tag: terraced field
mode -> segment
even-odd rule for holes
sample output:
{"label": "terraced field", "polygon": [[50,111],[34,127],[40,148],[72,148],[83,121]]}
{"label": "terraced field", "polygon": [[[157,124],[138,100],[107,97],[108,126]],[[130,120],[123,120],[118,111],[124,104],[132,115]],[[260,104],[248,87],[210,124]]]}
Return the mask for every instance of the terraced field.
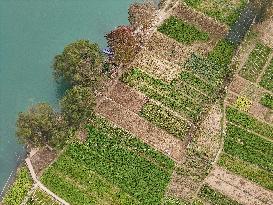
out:
{"label": "terraced field", "polygon": [[65,152],[45,173],[42,177],[43,183],[65,200],[72,204],[145,204],[158,204],[163,197],[172,173],[174,162],[167,157],[156,151],[121,129],[113,127],[104,120],[100,119],[93,126],[89,126],[89,136],[86,144],[73,144],[69,146]]}

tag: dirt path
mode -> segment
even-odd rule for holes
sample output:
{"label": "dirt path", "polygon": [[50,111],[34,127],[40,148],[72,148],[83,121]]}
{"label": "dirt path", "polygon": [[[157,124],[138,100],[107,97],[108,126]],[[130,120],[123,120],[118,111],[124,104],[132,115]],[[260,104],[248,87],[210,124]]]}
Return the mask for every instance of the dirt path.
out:
{"label": "dirt path", "polygon": [[245,205],[272,205],[273,203],[273,192],[272,192],[261,187],[243,178],[236,175],[232,174],[225,170],[217,166],[214,169],[206,179],[205,181],[213,188],[219,191],[225,195],[236,200],[237,201]]}
{"label": "dirt path", "polygon": [[34,171],[33,167],[29,158],[25,158],[27,159],[25,160],[28,168],[32,177],[32,180],[33,178],[35,185],[36,183],[38,187],[43,191],[52,197],[59,202],[64,205],[69,205],[69,203],[68,203],[64,200],[52,192],[46,187],[38,180],[35,172]]}
{"label": "dirt path", "polygon": [[149,144],[158,150],[166,154],[177,162],[180,163],[182,160],[184,153],[185,147],[184,143],[180,140],[162,130],[158,128],[154,125],[142,118],[137,114],[127,109],[121,105],[109,98],[105,98],[100,105],[96,108],[96,112],[102,115],[121,127],[140,138],[146,143]]}

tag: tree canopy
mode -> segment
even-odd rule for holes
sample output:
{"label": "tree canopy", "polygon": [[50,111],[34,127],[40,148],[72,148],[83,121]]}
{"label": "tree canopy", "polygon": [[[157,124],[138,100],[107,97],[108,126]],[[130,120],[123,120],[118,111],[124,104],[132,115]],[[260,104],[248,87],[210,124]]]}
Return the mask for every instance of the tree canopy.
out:
{"label": "tree canopy", "polygon": [[56,56],[55,55],[53,66],[56,79],[64,79],[73,85],[89,86],[92,88],[96,88],[101,79],[101,75],[103,66],[103,56],[100,50],[98,45],[94,43],[91,43],[87,40],[81,40],[74,42],[65,47],[62,53]]}
{"label": "tree canopy", "polygon": [[64,131],[65,123],[61,115],[55,112],[54,111],[51,106],[46,103],[40,103],[31,107],[25,112],[20,112],[17,121],[17,127],[16,134],[21,142],[35,147],[40,147],[48,144],[52,146],[59,146],[64,143],[66,135]]}
{"label": "tree canopy", "polygon": [[65,119],[71,127],[72,126],[78,126],[83,122],[84,122],[93,116],[94,106],[95,108],[96,103],[94,94],[91,89],[87,87],[75,86],[72,89],[68,90],[63,98],[60,103],[63,115]]}

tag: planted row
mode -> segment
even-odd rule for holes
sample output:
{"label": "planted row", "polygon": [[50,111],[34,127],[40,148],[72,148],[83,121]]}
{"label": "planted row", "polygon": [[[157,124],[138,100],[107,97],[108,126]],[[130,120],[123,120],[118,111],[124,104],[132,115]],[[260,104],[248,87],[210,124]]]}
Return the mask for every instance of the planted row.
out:
{"label": "planted row", "polygon": [[227,133],[224,145],[224,150],[227,154],[238,157],[240,159],[261,167],[262,168],[270,172],[273,172],[273,143],[265,139],[260,137],[232,124],[228,124],[227,129]]}
{"label": "planted row", "polygon": [[213,189],[207,185],[203,185],[199,193],[198,194],[199,197],[210,204],[228,205],[241,205],[238,202],[231,199],[219,192]]}
{"label": "planted row", "polygon": [[[98,196],[104,196],[106,201],[112,199],[124,204],[129,204],[133,201],[138,201],[142,204],[158,204],[164,194],[165,189],[171,177],[172,170],[166,168],[161,166],[156,161],[152,162],[144,156],[140,156],[138,151],[133,149],[135,146],[127,146],[127,141],[118,140],[118,136],[111,137],[112,132],[105,134],[104,131],[93,127],[89,127],[90,136],[86,144],[72,144],[64,154],[54,165],[50,167],[43,178],[45,183],[55,187],[52,188],[58,191],[58,184],[51,185],[47,178],[53,178],[52,174],[56,173],[59,178],[65,176],[70,179],[67,181],[73,185],[71,189],[84,189],[83,194],[89,193],[91,195],[90,200],[94,201],[98,201]],[[116,192],[117,188],[123,191],[118,194]],[[82,185],[79,187],[75,185],[78,183]],[[119,138],[123,137],[121,131]],[[114,135],[118,134],[114,131]],[[91,201],[87,203],[91,205]],[[129,143],[132,143],[137,141],[133,141]],[[171,164],[167,162],[166,164]],[[132,198],[132,200],[127,200]]]}
{"label": "planted row", "polygon": [[143,156],[147,159],[148,159],[153,163],[155,163],[161,167],[167,170],[172,170],[174,166],[174,162],[171,159],[157,151],[155,149],[144,143],[136,137],[134,136],[130,133],[118,127],[114,126],[104,119],[102,118],[96,117],[94,118],[93,119],[92,126],[99,130],[103,134],[108,136],[108,138],[115,142],[114,143],[126,148],[132,150],[139,155]]}
{"label": "planted row", "polygon": [[160,106],[153,103],[148,103],[143,106],[143,107],[141,111],[141,115],[147,119],[149,121],[153,123],[159,127],[165,130],[169,133],[174,135],[179,138],[183,140],[190,127],[189,128],[189,123],[179,117],[175,116],[174,114]]}
{"label": "planted row", "polygon": [[178,19],[175,17],[171,16],[170,18],[166,19],[162,25],[158,28],[158,31],[178,41],[179,42],[187,44],[191,44],[197,41],[208,41],[209,37],[208,33],[203,32],[198,29],[194,26],[184,22],[182,20]]}
{"label": "planted row", "polygon": [[211,52],[210,52],[206,58],[195,54],[192,54],[191,58],[186,62],[185,67],[196,74],[204,79],[209,82],[216,87],[221,85],[221,84],[229,73],[231,72],[229,68],[234,52],[235,48],[233,44],[225,40],[223,40],[219,42]]}
{"label": "planted row", "polygon": [[225,153],[224,152],[221,156],[220,160],[218,162],[219,165],[234,173],[243,177],[260,185],[268,189],[273,191],[273,173],[258,167],[258,166],[252,164],[248,162],[244,161],[240,159],[235,156],[232,156]]}
{"label": "planted row", "polygon": [[204,105],[207,99],[201,99],[196,100],[191,98],[191,97],[186,95],[183,91],[178,89],[181,88],[183,89],[183,85],[176,88],[177,81],[176,83],[168,84],[158,79],[155,79],[142,71],[138,69],[133,69],[127,73],[122,77],[122,81],[128,85],[136,88],[150,98],[156,100],[160,102],[166,106],[178,112],[183,116],[193,121],[197,120],[203,110]]}
{"label": "planted row", "polygon": [[246,129],[269,138],[273,138],[273,134],[272,136],[273,130],[273,126],[271,126],[268,124],[264,123],[253,117],[233,107],[228,107],[226,111],[226,116],[228,121],[238,125]]}
{"label": "planted row", "polygon": [[266,89],[267,89],[273,92],[273,57],[272,59],[264,74],[261,79],[260,83],[259,84]]}
{"label": "planted row", "polygon": [[[269,94],[270,93],[265,93],[262,97],[260,101],[261,104],[273,110],[273,95]],[[273,133],[273,129],[272,127],[272,132],[270,133]]]}
{"label": "planted row", "polygon": [[250,54],[247,61],[243,67],[240,71],[240,75],[244,78],[255,83],[259,75],[263,69],[268,59],[270,54],[272,51],[272,49],[260,43],[257,43],[255,48],[254,49]]}

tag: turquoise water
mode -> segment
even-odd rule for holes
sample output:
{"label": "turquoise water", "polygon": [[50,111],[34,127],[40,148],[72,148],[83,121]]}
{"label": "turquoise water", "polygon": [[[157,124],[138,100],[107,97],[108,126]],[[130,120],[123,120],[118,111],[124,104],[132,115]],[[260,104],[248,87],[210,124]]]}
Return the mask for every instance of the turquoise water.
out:
{"label": "turquoise water", "polygon": [[38,102],[48,102],[57,107],[57,87],[52,76],[51,62],[54,56],[63,49],[65,45],[77,39],[89,39],[98,43],[102,47],[106,45],[104,35],[116,26],[123,24],[127,24],[127,11],[129,4],[135,0],[0,0],[0,193],[10,175],[17,165],[18,157],[23,151],[22,146],[17,143],[15,136],[15,125],[16,117],[19,111],[23,111],[29,106]]}

